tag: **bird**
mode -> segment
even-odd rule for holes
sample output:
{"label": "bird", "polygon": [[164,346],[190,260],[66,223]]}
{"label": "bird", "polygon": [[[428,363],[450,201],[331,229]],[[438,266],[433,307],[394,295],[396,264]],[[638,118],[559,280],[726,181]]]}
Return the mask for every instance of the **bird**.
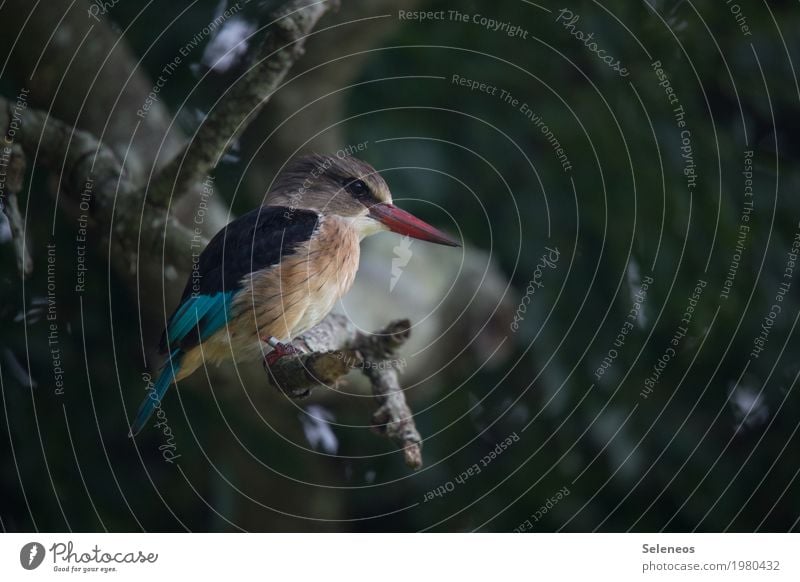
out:
{"label": "bird", "polygon": [[389,187],[381,175],[368,163],[340,152],[334,155],[312,154],[293,158],[280,172],[261,205],[231,221],[213,237],[196,260],[176,309],[167,321],[158,348],[166,360],[130,426],[129,437],[135,436],[145,427],[171,385],[189,376],[205,362],[219,363],[236,355],[237,360],[262,358],[266,367],[296,352],[289,342],[322,321],[353,283],[359,263],[360,241],[385,230],[436,244],[458,247],[462,244],[436,228],[394,205]]}

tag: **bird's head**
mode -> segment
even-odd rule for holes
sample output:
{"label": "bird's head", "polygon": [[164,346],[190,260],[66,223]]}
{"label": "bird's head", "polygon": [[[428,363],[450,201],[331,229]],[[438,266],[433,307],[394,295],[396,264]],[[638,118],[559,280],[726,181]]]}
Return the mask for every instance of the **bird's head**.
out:
{"label": "bird's head", "polygon": [[456,241],[439,230],[392,204],[392,196],[388,186],[379,173],[370,165],[351,156],[344,157],[315,154],[296,158],[290,162],[278,177],[266,200],[267,205],[313,210],[325,215],[335,215],[351,221],[361,238],[386,230],[422,240],[450,246],[461,246]]}

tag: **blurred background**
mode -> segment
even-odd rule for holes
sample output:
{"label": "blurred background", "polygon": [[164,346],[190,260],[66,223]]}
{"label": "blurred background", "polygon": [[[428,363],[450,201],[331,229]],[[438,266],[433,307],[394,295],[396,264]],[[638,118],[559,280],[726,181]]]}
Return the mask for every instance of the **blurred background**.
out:
{"label": "blurred background", "polygon": [[[782,531],[798,529],[798,289],[795,256],[800,217],[797,77],[799,12],[790,2],[696,3],[666,0],[605,4],[574,0],[567,6],[517,1],[382,0],[366,3],[343,0],[341,10],[323,18],[289,77],[216,168],[212,201],[189,195],[170,210],[189,223],[204,203],[207,235],[262,200],[280,166],[302,151],[330,152],[362,143],[359,155],[383,173],[399,205],[465,240],[464,251],[409,243],[388,233],[364,242],[359,282],[340,308],[368,332],[402,316],[413,320],[412,340],[403,351],[403,384],[423,437],[425,466],[415,473],[403,465],[401,452],[368,429],[374,404],[357,375],[338,391],[320,387],[310,399],[291,402],[268,385],[259,363],[237,375],[224,366],[197,374],[165,397],[163,424],[128,440],[128,423],[160,361],[153,356],[158,335],[184,284],[155,259],[139,268],[160,270],[165,292],[110,270],[101,232],[90,235],[85,291],[75,292],[76,221],[57,205],[58,179],[31,157],[21,204],[35,266],[31,278],[20,281],[5,217],[0,218],[0,464],[0,523],[4,531],[474,531]],[[122,157],[131,148],[130,170],[142,180],[177,152],[240,74],[275,2],[56,2],[34,7],[17,0],[2,4],[0,94],[13,101],[25,87],[29,105],[96,134]],[[136,112],[175,55],[184,55],[145,117]],[[211,29],[208,24],[234,6],[233,13]]]}

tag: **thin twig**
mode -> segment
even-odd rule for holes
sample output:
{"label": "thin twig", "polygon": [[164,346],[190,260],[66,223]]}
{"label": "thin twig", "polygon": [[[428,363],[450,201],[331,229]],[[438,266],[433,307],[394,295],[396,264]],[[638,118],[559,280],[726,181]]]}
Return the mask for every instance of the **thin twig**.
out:
{"label": "thin twig", "polygon": [[373,415],[373,419],[375,430],[393,440],[403,449],[406,464],[413,469],[419,469],[422,465],[422,439],[415,425],[412,413],[406,402],[405,396],[399,381],[399,368],[396,364],[396,351],[410,336],[410,323],[407,319],[393,322],[378,334],[360,337],[359,349],[365,361],[364,374],[371,380],[373,392],[380,405],[378,409]]}
{"label": "thin twig", "polygon": [[410,322],[406,320],[394,321],[381,331],[371,334],[363,334],[345,317],[339,314],[331,314],[317,326],[293,341],[292,346],[302,354],[298,356],[282,358],[268,368],[269,381],[289,396],[295,398],[307,397],[314,387],[321,385],[333,385],[353,368],[360,368],[371,382],[373,394],[379,405],[372,418],[374,430],[391,439],[403,450],[406,464],[413,469],[419,469],[422,465],[422,441],[400,385],[396,351],[410,336]]}
{"label": "thin twig", "polygon": [[304,52],[305,39],[322,16],[331,8],[338,8],[339,0],[291,0],[280,7],[270,18],[272,22],[254,54],[247,72],[236,82],[204,120],[192,139],[186,146],[164,169],[150,188],[147,196],[150,203],[164,205],[172,198],[180,196],[203,179],[267,102],[280,85],[295,62]]}

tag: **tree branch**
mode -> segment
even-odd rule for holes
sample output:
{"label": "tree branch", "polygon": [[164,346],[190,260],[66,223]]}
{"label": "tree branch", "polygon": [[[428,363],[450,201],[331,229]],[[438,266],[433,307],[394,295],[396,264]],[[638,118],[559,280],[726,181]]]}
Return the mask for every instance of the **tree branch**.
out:
{"label": "tree branch", "polygon": [[164,205],[174,195],[179,196],[202,179],[214,167],[236,138],[259,112],[282,82],[295,61],[302,56],[306,38],[321,17],[331,8],[338,8],[339,0],[291,0],[277,9],[271,17],[272,22],[252,58],[251,64],[247,71],[221,99],[217,106],[211,111],[184,150],[171,161],[159,175],[148,195],[149,203]]}
{"label": "tree branch", "polygon": [[131,270],[137,263],[139,246],[152,250],[152,256],[159,256],[160,244],[167,244],[171,259],[184,255],[189,256],[191,232],[159,208],[146,204],[140,208],[141,201],[130,195],[136,189],[114,152],[96,139],[91,133],[76,129],[40,111],[0,97],[0,134],[6,134],[13,123],[14,143],[30,154],[37,154],[41,163],[61,176],[62,204],[74,213],[83,196],[88,195],[90,204],[90,217],[93,225],[107,227],[115,216],[135,217],[142,213],[141,228],[137,220],[115,220],[111,242],[114,246],[112,256],[123,274],[131,275]]}
{"label": "tree branch", "polygon": [[377,335],[361,336],[358,349],[365,357],[364,374],[371,380],[373,392],[380,405],[378,409],[372,416],[376,431],[395,441],[404,451],[405,462],[410,468],[419,469],[422,465],[422,458],[421,454],[422,440],[413,420],[413,415],[405,400],[405,395],[399,383],[399,361],[395,358],[396,350],[409,338],[411,323],[407,320],[394,321]]}
{"label": "tree branch", "polygon": [[30,154],[35,154],[40,162],[62,176],[61,188],[70,197],[78,196],[84,189],[88,180],[93,181],[93,195],[98,198],[98,207],[105,208],[112,206],[118,180],[123,187],[127,184],[121,165],[115,154],[96,139],[91,133],[76,129],[44,112],[27,106],[23,99],[18,98],[15,103],[0,96],[0,132],[7,134],[13,125],[13,141]]}
{"label": "tree branch", "polygon": [[179,152],[185,141],[177,124],[170,124],[170,113],[162,101],[154,101],[144,119],[135,114],[153,88],[153,83],[128,41],[109,19],[96,17],[94,12],[104,3],[91,0],[47,0],[46,5],[26,0],[5,0],[1,5],[3,33],[0,37],[0,54],[8,55],[2,79],[29,90],[30,106],[48,111],[50,116],[100,137],[105,145],[125,161],[126,170],[141,184],[155,165],[157,169]]}
{"label": "tree branch", "polygon": [[394,321],[381,331],[371,334],[361,333],[352,322],[341,314],[332,314],[315,327],[293,341],[292,346],[302,353],[298,356],[283,358],[266,369],[271,383],[292,398],[302,398],[308,396],[313,388],[320,385],[333,385],[352,369],[359,367],[371,382],[373,394],[380,405],[372,418],[374,430],[390,438],[403,450],[406,464],[413,469],[419,469],[422,465],[422,439],[416,427],[399,381],[399,362],[396,357],[396,350],[410,337],[410,322],[406,320]]}

